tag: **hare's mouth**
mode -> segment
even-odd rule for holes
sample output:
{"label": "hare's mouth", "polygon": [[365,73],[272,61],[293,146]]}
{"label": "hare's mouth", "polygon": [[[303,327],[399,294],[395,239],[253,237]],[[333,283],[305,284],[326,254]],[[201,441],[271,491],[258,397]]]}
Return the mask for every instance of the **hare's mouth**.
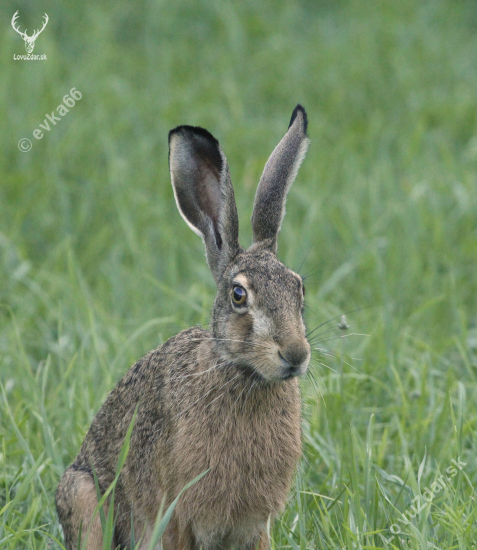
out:
{"label": "hare's mouth", "polygon": [[278,350],[278,355],[281,362],[282,368],[282,379],[287,380],[301,375],[306,372],[309,360],[307,356],[305,360],[301,361],[297,364],[293,364],[288,360],[284,358],[280,350]]}
{"label": "hare's mouth", "polygon": [[228,359],[232,362],[245,368],[244,373],[253,373],[268,382],[278,382],[300,376],[306,373],[310,359],[310,347],[305,338],[295,338],[283,343],[278,343],[269,338],[263,338],[259,340],[252,340],[242,339],[234,336],[234,338],[217,339],[219,346],[224,354],[224,359]]}
{"label": "hare's mouth", "polygon": [[293,354],[280,349],[275,346],[270,346],[268,353],[252,358],[251,365],[255,373],[265,380],[272,382],[277,382],[291,379],[304,374],[307,370],[310,357],[309,349],[300,354]]}

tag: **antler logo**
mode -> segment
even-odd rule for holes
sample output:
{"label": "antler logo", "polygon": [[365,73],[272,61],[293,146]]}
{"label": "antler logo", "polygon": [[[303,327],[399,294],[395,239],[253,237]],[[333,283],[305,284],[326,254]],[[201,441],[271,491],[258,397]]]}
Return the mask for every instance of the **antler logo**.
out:
{"label": "antler logo", "polygon": [[18,33],[19,33],[22,38],[25,42],[25,45],[27,53],[32,53],[34,48],[36,39],[46,26],[49,20],[48,16],[45,12],[43,25],[40,30],[35,30],[32,36],[27,36],[25,28],[25,32],[20,32],[19,26],[15,26],[18,16],[19,10],[17,10],[14,15],[11,22],[13,29]]}

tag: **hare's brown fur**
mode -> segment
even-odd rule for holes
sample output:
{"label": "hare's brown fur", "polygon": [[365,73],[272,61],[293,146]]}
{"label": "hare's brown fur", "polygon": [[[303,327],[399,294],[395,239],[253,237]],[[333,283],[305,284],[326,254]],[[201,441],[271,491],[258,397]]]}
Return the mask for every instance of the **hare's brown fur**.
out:
{"label": "hare's brown fur", "polygon": [[[300,423],[301,407],[297,375],[303,372],[309,360],[309,349],[302,320],[303,290],[301,278],[279,262],[275,255],[276,243],[269,239],[272,229],[266,228],[267,238],[254,244],[248,252],[235,243],[233,211],[228,222],[220,221],[215,231],[224,232],[219,236],[205,235],[208,259],[219,286],[210,331],[196,327],[183,331],[137,362],[126,374],[110,394],[93,421],[78,456],[63,476],[57,489],[56,502],[68,550],[76,547],[81,522],[84,536],[90,526],[87,549],[102,549],[101,527],[97,516],[90,528],[92,514],[97,501],[93,477],[94,468],[102,495],[114,479],[119,454],[134,411],[138,407],[128,456],[116,487],[115,502],[116,523],[114,546],[129,548],[132,517],[137,540],[144,533],[142,548],[146,548],[163,498],[169,505],[186,484],[205,470],[210,471],[181,496],[162,542],[165,550],[185,549],[268,548],[267,521],[283,509],[301,451]],[[230,296],[237,284],[247,291],[247,308],[231,305]],[[217,197],[201,207],[207,215],[222,202]],[[195,214],[182,212],[189,223],[203,230]],[[217,163],[217,178],[223,180],[223,165],[212,154],[212,161]],[[181,212],[184,204],[179,188],[176,195]],[[278,232],[284,208],[276,218]],[[228,205],[234,209],[233,199]]]}
{"label": "hare's brown fur", "polygon": [[[113,479],[120,449],[137,403],[141,403],[137,415],[128,457],[117,488],[116,500],[122,504],[119,510],[117,544],[128,543],[132,505],[135,515],[153,524],[164,492],[171,502],[186,483],[210,467],[210,473],[185,493],[177,509],[176,520],[179,524],[197,523],[218,538],[229,535],[237,523],[243,523],[259,534],[257,527],[264,529],[269,515],[282,510],[296,463],[300,455],[300,402],[296,378],[270,385],[245,372],[238,366],[224,365],[215,351],[210,333],[199,328],[192,328],[177,335],[134,365],[114,389],[93,421],[79,454],[70,470],[90,472],[93,463],[101,491],[105,491]],[[139,534],[145,525],[139,523],[134,531]],[[201,379],[201,386],[195,384],[197,374]],[[208,546],[213,541],[198,541]],[[185,361],[178,360],[178,355],[185,357]]]}

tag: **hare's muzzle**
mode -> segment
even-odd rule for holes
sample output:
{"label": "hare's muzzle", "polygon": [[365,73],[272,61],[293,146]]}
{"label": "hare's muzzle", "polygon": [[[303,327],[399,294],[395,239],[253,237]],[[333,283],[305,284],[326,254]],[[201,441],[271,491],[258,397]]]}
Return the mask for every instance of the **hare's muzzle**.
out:
{"label": "hare's muzzle", "polygon": [[282,365],[282,377],[286,379],[301,375],[306,372],[310,358],[310,346],[306,340],[302,341],[294,342],[285,346],[278,350],[278,354]]}

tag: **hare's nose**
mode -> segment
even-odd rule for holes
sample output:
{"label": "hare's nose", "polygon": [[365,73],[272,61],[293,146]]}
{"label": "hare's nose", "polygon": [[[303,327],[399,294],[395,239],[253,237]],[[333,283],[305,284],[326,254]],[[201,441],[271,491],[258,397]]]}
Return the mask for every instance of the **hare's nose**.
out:
{"label": "hare's nose", "polygon": [[306,371],[308,365],[310,354],[310,347],[307,341],[303,342],[297,342],[282,348],[278,353],[281,360],[285,368],[284,371],[284,377],[289,377],[301,375]]}

